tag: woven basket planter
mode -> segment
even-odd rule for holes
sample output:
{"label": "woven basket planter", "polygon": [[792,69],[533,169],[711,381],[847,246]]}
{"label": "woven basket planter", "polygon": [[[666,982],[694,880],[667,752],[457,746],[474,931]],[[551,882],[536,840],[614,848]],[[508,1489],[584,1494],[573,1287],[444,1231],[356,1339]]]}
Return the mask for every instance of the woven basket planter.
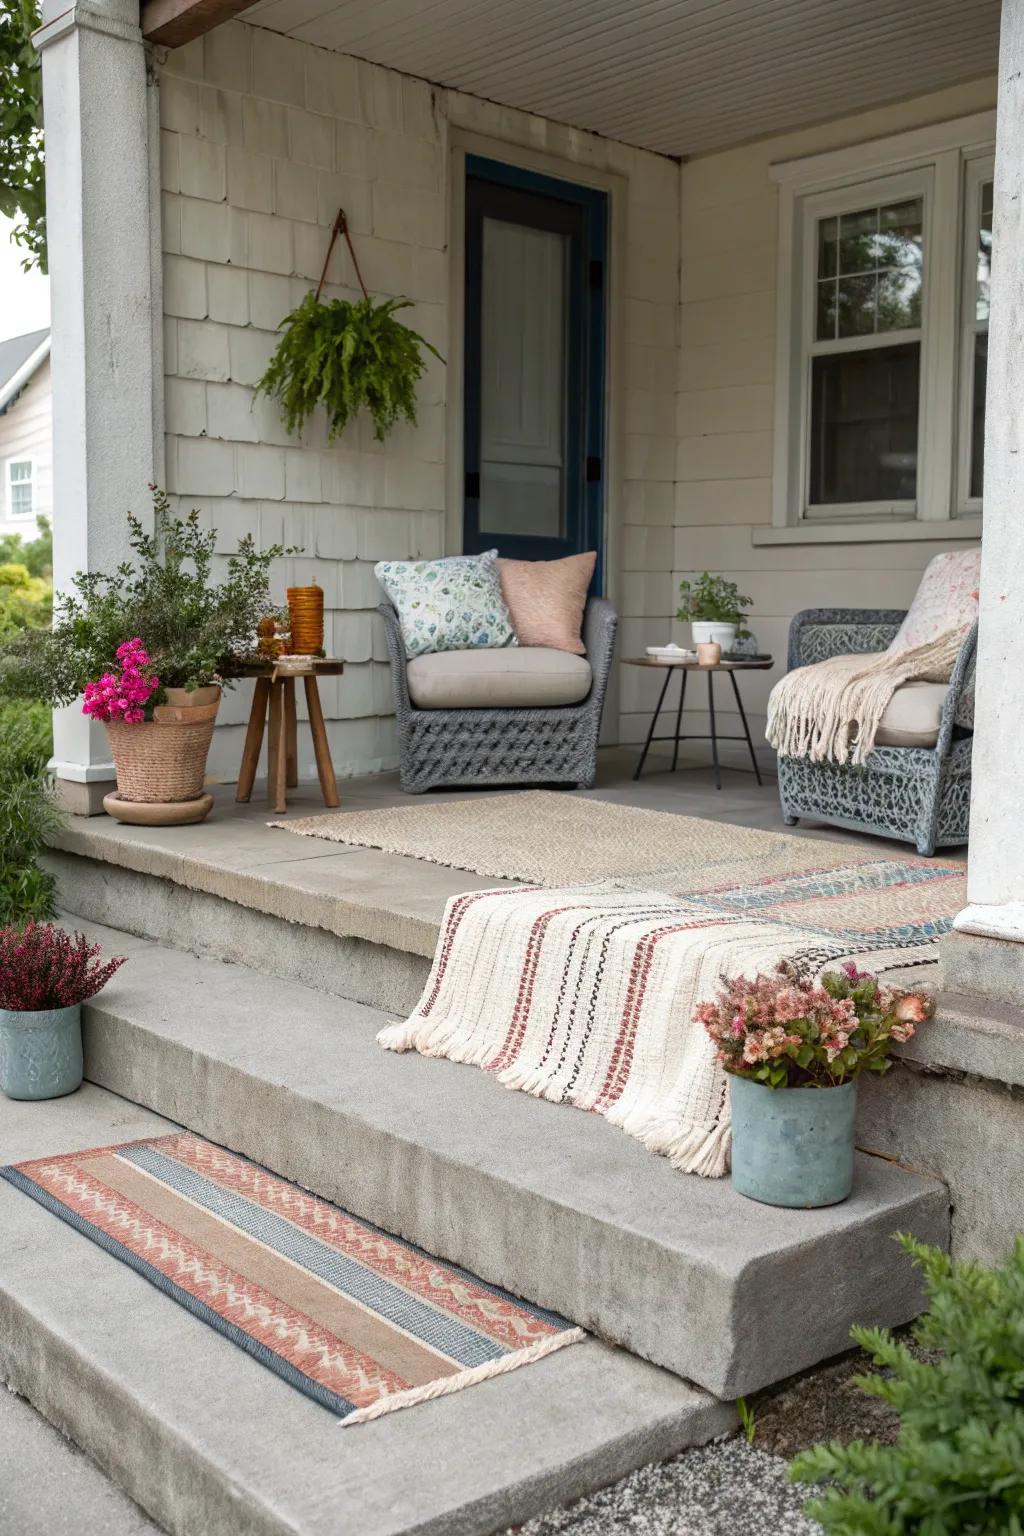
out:
{"label": "woven basket planter", "polygon": [[182,802],[196,799],[202,795],[206,764],[219,706],[218,690],[215,702],[190,705],[163,705],[154,709],[154,721],[141,723],[107,722],[106,729],[116,770],[118,797],[124,801],[153,804]]}

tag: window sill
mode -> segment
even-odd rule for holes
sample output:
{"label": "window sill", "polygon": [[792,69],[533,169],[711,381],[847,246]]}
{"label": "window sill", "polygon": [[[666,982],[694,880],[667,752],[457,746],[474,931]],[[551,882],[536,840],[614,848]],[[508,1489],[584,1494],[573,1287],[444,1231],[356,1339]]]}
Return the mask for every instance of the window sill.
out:
{"label": "window sill", "polygon": [[754,547],[797,545],[871,543],[976,540],[981,538],[982,522],[981,517],[965,517],[956,519],[855,523],[802,523],[784,527],[756,527],[751,530],[751,540]]}

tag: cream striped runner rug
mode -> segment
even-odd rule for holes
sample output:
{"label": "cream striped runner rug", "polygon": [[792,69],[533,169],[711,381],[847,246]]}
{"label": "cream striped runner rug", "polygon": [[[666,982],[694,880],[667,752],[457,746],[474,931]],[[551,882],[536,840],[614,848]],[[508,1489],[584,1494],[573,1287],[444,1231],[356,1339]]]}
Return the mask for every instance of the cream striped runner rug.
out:
{"label": "cream striped runner rug", "polygon": [[717,1178],[727,1172],[730,1138],[727,1083],[703,1028],[692,1021],[696,1005],[713,995],[721,977],[772,970],[783,958],[811,976],[850,959],[879,973],[937,961],[937,941],[965,902],[965,868],[922,859],[861,859],[854,862],[781,875],[773,871],[729,885],[707,877],[707,888],[676,892],[631,889],[615,881],[551,888],[523,887],[466,893],[448,901],[428,986],[410,1019],[384,1028],[377,1037],[383,1047],[473,1064],[495,1074],[506,1087],[601,1114],[684,1171]]}

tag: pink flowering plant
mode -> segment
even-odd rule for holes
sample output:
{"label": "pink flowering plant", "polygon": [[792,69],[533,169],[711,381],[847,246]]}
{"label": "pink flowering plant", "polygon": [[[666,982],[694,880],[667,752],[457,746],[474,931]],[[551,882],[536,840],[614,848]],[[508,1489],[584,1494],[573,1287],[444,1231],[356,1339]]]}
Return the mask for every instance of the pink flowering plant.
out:
{"label": "pink flowering plant", "polygon": [[17,1012],[49,1010],[79,1004],[98,993],[125,961],[123,957],[100,962],[100,945],[90,943],[82,933],[70,934],[58,926],[30,921],[23,929],[14,927],[0,928],[0,1009]]}
{"label": "pink flowering plant", "polygon": [[135,637],[117,646],[116,653],[119,671],[105,671],[98,680],[87,682],[84,691],[83,713],[102,722],[121,721],[128,723],[142,722],[146,717],[146,707],[160,688],[160,678],[153,669],[153,664],[139,637]]}
{"label": "pink flowering plant", "polygon": [[727,1072],[774,1087],[836,1087],[865,1071],[881,1073],[889,1069],[892,1045],[907,1041],[934,1010],[932,1000],[923,993],[884,988],[873,975],[850,962],[814,982],[799,978],[785,961],[774,974],[725,979],[716,999],[699,1005],[694,1018],[705,1027],[715,1046],[718,1060]]}

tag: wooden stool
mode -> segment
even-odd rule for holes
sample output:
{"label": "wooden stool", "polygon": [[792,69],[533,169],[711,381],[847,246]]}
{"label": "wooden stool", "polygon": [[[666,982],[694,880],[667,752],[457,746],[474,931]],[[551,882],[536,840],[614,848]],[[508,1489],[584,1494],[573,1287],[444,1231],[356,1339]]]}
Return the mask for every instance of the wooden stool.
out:
{"label": "wooden stool", "polygon": [[256,679],[237,787],[236,802],[250,801],[261,751],[265,726],[269,721],[267,796],[277,814],[287,812],[286,790],[298,784],[297,719],[295,692],[295,677],[303,678],[310,727],[321,790],[325,806],[337,808],[339,800],[318,688],[318,675],[334,676],[343,674],[344,663],[334,660],[316,660],[302,670],[280,669],[272,662],[251,665],[242,669],[241,675]]}

